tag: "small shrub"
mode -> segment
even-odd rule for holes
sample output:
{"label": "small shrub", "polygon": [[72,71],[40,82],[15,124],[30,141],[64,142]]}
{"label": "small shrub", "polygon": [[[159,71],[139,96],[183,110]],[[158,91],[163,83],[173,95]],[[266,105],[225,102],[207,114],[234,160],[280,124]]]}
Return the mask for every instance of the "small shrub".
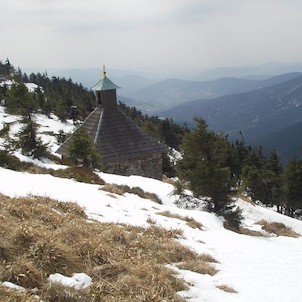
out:
{"label": "small shrub", "polygon": [[174,195],[180,195],[184,194],[184,192],[187,186],[183,180],[177,180],[172,184],[174,185],[174,189],[172,193]]}
{"label": "small shrub", "polygon": [[0,131],[0,137],[7,137],[10,129],[10,124],[8,123],[4,123],[3,127]]}
{"label": "small shrub", "polygon": [[238,208],[235,210],[232,209],[232,207],[223,212],[223,216],[225,219],[224,224],[223,224],[226,229],[231,230],[237,232],[239,232],[241,224],[242,216],[242,211]]}
{"label": "small shrub", "polygon": [[20,160],[16,157],[12,155],[8,152],[4,150],[0,150],[0,166],[5,168],[17,171],[20,171],[24,165],[24,164],[20,162]]}

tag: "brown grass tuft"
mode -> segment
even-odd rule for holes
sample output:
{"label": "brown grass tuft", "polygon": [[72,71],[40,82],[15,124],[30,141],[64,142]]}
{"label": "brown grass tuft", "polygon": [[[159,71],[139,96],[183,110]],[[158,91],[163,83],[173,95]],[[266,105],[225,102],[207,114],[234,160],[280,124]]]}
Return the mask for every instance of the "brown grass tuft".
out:
{"label": "brown grass tuft", "polygon": [[172,213],[169,211],[162,211],[164,212],[159,212],[156,214],[171,218],[179,219],[180,220],[186,221],[188,226],[192,228],[197,228],[201,230],[202,230],[202,224],[195,220],[194,218],[186,216],[187,217],[182,216],[178,214]]}
{"label": "brown grass tuft", "polygon": [[269,233],[276,234],[274,235],[280,236],[284,236],[297,238],[301,236],[290,228],[286,226],[282,223],[274,222],[270,222],[263,220],[260,221],[258,221],[257,224],[261,225],[263,230]]}
{"label": "brown grass tuft", "polygon": [[51,282],[53,283],[46,283],[42,289],[42,293],[43,301],[54,302],[79,302],[79,301],[83,302],[100,301],[98,300],[94,300],[94,297],[90,295],[89,290],[82,290],[76,289],[72,287],[67,287],[55,282]]}
{"label": "brown grass tuft", "polygon": [[218,289],[222,290],[228,293],[238,293],[236,290],[231,287],[227,285],[219,285],[215,287],[220,288]]}
{"label": "brown grass tuft", "polygon": [[42,286],[44,280],[40,270],[36,267],[34,263],[23,257],[21,257],[16,259],[16,261],[12,263],[5,266],[5,270],[2,274],[2,278],[7,281],[14,283],[26,288],[38,288]]}
{"label": "brown grass tuft", "polygon": [[247,228],[240,227],[239,231],[237,232],[240,234],[251,236],[258,237],[266,237],[264,236],[266,235],[261,232],[253,230],[251,230]]}
{"label": "brown grass tuft", "polygon": [[48,173],[54,176],[59,177],[72,179],[76,179],[77,181],[82,182],[93,184],[103,185],[106,183],[101,178],[90,169],[86,167],[81,167],[73,166],[66,169],[54,170],[48,171]]}
{"label": "brown grass tuft", "polygon": [[201,274],[207,274],[211,276],[215,275],[218,271],[217,269],[208,263],[203,261],[188,261],[190,262],[185,262],[177,265],[178,268],[180,269],[187,270]]}
{"label": "brown grass tuft", "polygon": [[198,256],[196,260],[191,260],[187,261],[177,264],[177,267],[180,269],[188,270],[201,274],[207,274],[211,276],[215,275],[218,271],[211,263],[218,263],[218,261],[208,254],[203,254]]}
{"label": "brown grass tuft", "polygon": [[199,222],[194,219],[195,218],[190,217],[186,217],[187,225],[190,227],[195,229],[196,228],[201,229],[199,230],[203,230],[203,225]]}
{"label": "brown grass tuft", "polygon": [[0,301],[3,302],[36,302],[38,301],[32,294],[28,293],[20,293],[14,290],[6,288],[7,287],[0,286]]}
{"label": "brown grass tuft", "polygon": [[135,194],[142,198],[147,199],[149,199],[159,204],[162,204],[162,202],[158,196],[156,194],[148,192],[143,191],[141,188],[137,187],[130,187],[126,185],[106,184],[101,188],[101,189],[108,192],[119,195],[124,195],[122,194],[128,193]]}

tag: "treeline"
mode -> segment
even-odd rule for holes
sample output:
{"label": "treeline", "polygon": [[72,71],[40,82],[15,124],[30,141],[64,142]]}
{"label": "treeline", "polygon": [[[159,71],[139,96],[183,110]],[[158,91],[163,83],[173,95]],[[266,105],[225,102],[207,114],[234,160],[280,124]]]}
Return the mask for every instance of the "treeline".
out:
{"label": "treeline", "polygon": [[[4,63],[0,61],[0,79],[11,80],[12,84],[8,85],[4,84],[0,86],[0,97],[5,103],[7,112],[11,113],[22,114],[24,109],[29,112],[40,112],[47,115],[54,114],[64,121],[67,119],[71,119],[75,120],[85,118],[92,110],[95,106],[95,98],[93,92],[87,90],[80,84],[73,83],[72,79],[69,79],[54,77],[49,78],[46,73],[40,74],[42,73],[28,75],[22,72],[20,68],[16,69],[7,59]],[[38,86],[34,92],[29,92],[24,83],[33,83]]]}
{"label": "treeline", "polygon": [[283,167],[277,154],[274,150],[267,156],[264,155],[261,148],[255,148],[245,145],[243,140],[231,144],[223,134],[216,133],[209,131],[206,122],[202,119],[196,119],[196,125],[195,130],[185,134],[181,147],[183,155],[182,159],[177,163],[176,168],[178,176],[182,182],[188,182],[190,188],[196,197],[207,196],[209,203],[209,210],[223,214],[230,212],[230,206],[232,203],[232,196],[236,195],[243,194],[254,202],[260,202],[264,205],[269,206],[276,206],[279,213],[286,214],[295,217],[301,217],[302,213],[302,160],[292,159],[287,166]]}

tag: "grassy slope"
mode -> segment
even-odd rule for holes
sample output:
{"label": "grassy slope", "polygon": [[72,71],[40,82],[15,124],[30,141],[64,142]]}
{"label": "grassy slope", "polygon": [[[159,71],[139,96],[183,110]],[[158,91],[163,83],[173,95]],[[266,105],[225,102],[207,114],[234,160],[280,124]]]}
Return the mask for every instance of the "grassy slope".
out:
{"label": "grassy slope", "polygon": [[[176,292],[187,288],[186,284],[180,279],[174,276],[174,272],[164,266],[169,263],[189,264],[193,263],[210,271],[213,258],[199,255],[178,243],[175,239],[181,237],[182,233],[176,230],[168,230],[152,225],[147,229],[136,227],[91,221],[87,220],[84,210],[74,203],[64,203],[41,197],[13,199],[0,195],[0,230],[2,239],[0,245],[0,281],[10,281],[26,288],[28,292],[24,294],[18,294],[0,287],[0,296],[2,301],[33,301],[29,290],[34,288],[38,289],[37,293],[43,301],[89,301],[93,298],[97,301],[150,301],[184,301]],[[60,273],[69,276],[76,272],[86,272],[93,280],[93,285],[87,290],[75,290],[47,282],[47,277],[53,273]]]}

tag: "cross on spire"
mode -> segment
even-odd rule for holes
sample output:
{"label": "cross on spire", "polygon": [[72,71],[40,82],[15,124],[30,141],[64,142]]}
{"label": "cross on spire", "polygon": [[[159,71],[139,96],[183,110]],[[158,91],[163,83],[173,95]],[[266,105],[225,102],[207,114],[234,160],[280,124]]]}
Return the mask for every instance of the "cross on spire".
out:
{"label": "cross on spire", "polygon": [[103,74],[102,78],[103,80],[107,77],[106,76],[105,63],[104,65],[103,63]]}

